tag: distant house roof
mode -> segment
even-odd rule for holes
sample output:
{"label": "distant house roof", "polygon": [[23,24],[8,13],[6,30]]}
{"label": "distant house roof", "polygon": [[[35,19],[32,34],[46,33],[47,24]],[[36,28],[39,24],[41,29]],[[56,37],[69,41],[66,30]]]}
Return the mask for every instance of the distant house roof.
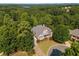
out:
{"label": "distant house roof", "polygon": [[36,37],[38,37],[40,34],[45,35],[50,34],[52,32],[50,28],[49,28],[44,25],[38,25],[34,27],[33,27],[31,31],[33,32]]}
{"label": "distant house roof", "polygon": [[73,29],[75,30],[70,30],[70,33],[71,35],[79,37],[79,29]]}
{"label": "distant house roof", "polygon": [[49,49],[48,55],[51,56],[61,56],[62,53],[64,53],[66,48],[69,48],[66,46],[61,44],[60,46],[60,44],[55,46],[54,46]]}

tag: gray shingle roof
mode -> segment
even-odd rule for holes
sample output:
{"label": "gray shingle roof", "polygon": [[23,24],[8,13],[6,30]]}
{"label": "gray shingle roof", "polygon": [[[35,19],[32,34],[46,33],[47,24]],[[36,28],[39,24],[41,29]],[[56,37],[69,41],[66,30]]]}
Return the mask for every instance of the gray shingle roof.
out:
{"label": "gray shingle roof", "polygon": [[79,29],[73,29],[75,30],[70,30],[70,34],[76,36],[78,36],[79,38]]}
{"label": "gray shingle roof", "polygon": [[[49,28],[44,25],[38,25],[34,27],[33,27],[31,31],[33,32],[36,37],[37,37],[41,34],[45,34],[43,35],[47,34],[50,34],[52,32],[50,28]],[[44,31],[47,30],[47,32],[45,33],[42,32]]]}
{"label": "gray shingle roof", "polygon": [[[53,56],[53,55],[50,54],[55,54],[59,51],[55,52],[53,51],[56,49],[62,52],[65,52],[65,49],[69,47],[66,46],[61,44],[60,46],[60,44],[55,46],[54,46],[49,49],[48,55],[51,56],[49,55]],[[55,55],[54,56],[59,56],[57,55],[59,54]]]}

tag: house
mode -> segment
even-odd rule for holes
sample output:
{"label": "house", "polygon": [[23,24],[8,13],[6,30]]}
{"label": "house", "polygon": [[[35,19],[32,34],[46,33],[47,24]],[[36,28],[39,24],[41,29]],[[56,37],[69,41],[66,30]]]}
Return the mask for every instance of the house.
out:
{"label": "house", "polygon": [[69,6],[64,6],[66,7],[62,8],[63,9],[67,12],[70,12],[71,7]]}
{"label": "house", "polygon": [[79,38],[79,29],[73,29],[75,30],[70,30],[71,39],[77,40],[78,42]]}
{"label": "house", "polygon": [[55,46],[53,46],[50,48],[49,48],[48,52],[48,56],[62,56],[63,54],[64,52],[65,54],[65,49],[69,48],[68,47],[64,45],[60,44],[59,44]]}
{"label": "house", "polygon": [[37,41],[38,40],[43,40],[43,39],[52,37],[52,30],[46,26],[44,25],[38,25],[34,27],[33,27],[31,31],[33,32],[34,36],[35,46]]}

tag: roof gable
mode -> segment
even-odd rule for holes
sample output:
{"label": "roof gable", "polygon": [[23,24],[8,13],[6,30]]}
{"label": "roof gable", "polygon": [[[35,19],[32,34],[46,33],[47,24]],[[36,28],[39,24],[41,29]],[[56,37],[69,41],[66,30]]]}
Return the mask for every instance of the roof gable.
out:
{"label": "roof gable", "polygon": [[73,29],[75,30],[70,30],[70,34],[75,36],[79,36],[79,29]]}

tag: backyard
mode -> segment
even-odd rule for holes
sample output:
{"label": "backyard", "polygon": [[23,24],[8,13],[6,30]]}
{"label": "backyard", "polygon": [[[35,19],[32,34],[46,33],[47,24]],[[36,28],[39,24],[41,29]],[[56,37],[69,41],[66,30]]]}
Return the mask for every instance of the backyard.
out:
{"label": "backyard", "polygon": [[48,39],[44,40],[38,43],[38,47],[39,46],[41,50],[44,50],[42,51],[46,54],[44,55],[47,55],[48,49],[52,46],[57,45],[55,44],[60,44],[58,43],[53,40],[46,40]]}

